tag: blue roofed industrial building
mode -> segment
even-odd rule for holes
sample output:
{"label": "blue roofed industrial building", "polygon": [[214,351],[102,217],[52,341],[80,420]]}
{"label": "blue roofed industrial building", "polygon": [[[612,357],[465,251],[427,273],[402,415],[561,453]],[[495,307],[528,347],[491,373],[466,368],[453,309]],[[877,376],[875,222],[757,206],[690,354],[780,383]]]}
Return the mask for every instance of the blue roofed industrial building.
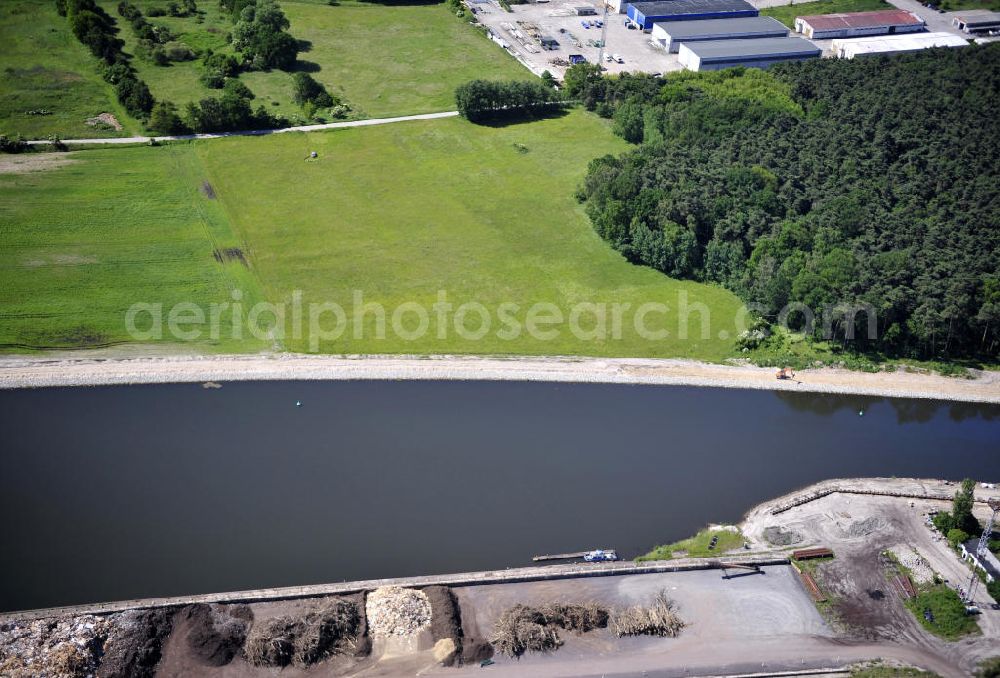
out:
{"label": "blue roofed industrial building", "polygon": [[745,0],[662,0],[651,2],[635,2],[628,5],[626,11],[627,20],[645,31],[650,31],[656,22],[749,17],[758,17],[758,10]]}

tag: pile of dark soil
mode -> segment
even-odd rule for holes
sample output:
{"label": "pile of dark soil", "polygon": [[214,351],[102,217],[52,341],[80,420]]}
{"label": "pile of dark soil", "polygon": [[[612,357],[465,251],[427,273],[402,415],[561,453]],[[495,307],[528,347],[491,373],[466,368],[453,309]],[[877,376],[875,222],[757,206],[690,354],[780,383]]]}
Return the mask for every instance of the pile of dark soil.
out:
{"label": "pile of dark soil", "polygon": [[113,618],[113,625],[105,645],[105,653],[96,674],[98,678],[145,678],[154,676],[156,666],[160,661],[163,642],[172,630],[173,620],[178,608],[160,608],[147,610],[132,610],[121,613]]}
{"label": "pile of dark soil", "polygon": [[223,666],[230,663],[239,652],[245,641],[248,628],[253,620],[253,611],[246,605],[224,605],[212,606],[205,604],[188,605],[181,609],[174,618],[174,632],[184,638],[185,644],[192,655],[201,663],[207,666]]}
{"label": "pile of dark soil", "polygon": [[280,616],[255,623],[251,629],[244,646],[244,655],[249,663],[256,666],[284,667],[293,663],[299,666],[310,666],[334,654],[356,654],[356,640],[361,629],[362,617],[357,603],[339,599],[328,599],[322,607],[301,617]]}
{"label": "pile of dark soil", "polygon": [[444,664],[448,666],[453,665],[462,654],[463,648],[463,634],[460,610],[457,600],[450,588],[445,586],[432,586],[421,589],[429,600],[431,608],[431,629],[432,637],[435,643],[444,639],[451,639],[455,645],[455,652]]}
{"label": "pile of dark soil", "polygon": [[563,642],[556,629],[572,630],[581,633],[608,626],[609,611],[593,603],[585,605],[552,603],[536,608],[518,604],[508,609],[498,618],[490,641],[497,652],[514,657],[519,657],[527,651],[551,651],[561,646]]}

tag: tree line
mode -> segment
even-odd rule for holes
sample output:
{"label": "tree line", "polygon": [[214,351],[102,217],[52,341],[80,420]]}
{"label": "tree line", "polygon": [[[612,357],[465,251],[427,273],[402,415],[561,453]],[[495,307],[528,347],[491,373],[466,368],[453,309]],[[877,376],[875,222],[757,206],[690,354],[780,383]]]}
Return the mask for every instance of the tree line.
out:
{"label": "tree line", "polygon": [[472,122],[480,122],[544,114],[565,107],[566,103],[556,90],[540,81],[493,81],[477,79],[460,85],[455,92],[456,103],[459,114]]}
{"label": "tree line", "polygon": [[1000,153],[992,142],[1000,133],[1000,44],[845,61],[829,59],[778,65],[767,71],[737,69],[708,73],[606,78],[586,64],[568,69],[565,93],[614,121],[615,132],[638,146],[621,156],[594,159],[578,193],[597,232],[630,260],[673,276],[722,284],[759,308],[763,317],[772,321],[788,303],[802,303],[817,311],[836,307],[873,308],[879,326],[876,338],[852,331],[847,316],[833,324],[834,337],[856,351],[894,357],[996,360],[1000,346]]}
{"label": "tree line", "polygon": [[113,87],[118,100],[130,115],[141,120],[146,120],[155,102],[145,82],[138,78],[127,54],[123,52],[124,43],[118,36],[114,19],[93,0],[56,0],[57,12],[68,19],[70,28],[75,37],[103,62],[102,77]]}

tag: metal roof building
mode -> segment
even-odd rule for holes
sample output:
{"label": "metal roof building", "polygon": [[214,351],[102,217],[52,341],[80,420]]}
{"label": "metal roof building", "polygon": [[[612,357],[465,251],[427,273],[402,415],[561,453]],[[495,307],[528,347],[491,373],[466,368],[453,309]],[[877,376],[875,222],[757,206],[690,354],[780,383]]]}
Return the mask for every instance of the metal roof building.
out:
{"label": "metal roof building", "polygon": [[911,52],[934,47],[960,47],[968,45],[968,41],[951,33],[938,32],[907,35],[883,36],[846,39],[837,39],[832,42],[832,50],[835,55],[840,58],[852,59],[856,56]]}
{"label": "metal roof building", "polygon": [[694,71],[716,70],[738,66],[766,68],[776,63],[820,57],[822,50],[803,38],[774,38],[723,40],[682,43],[679,50],[679,61],[684,67]]}
{"label": "metal roof building", "polygon": [[627,5],[626,14],[629,21],[638,26],[644,31],[650,31],[656,22],[745,17],[754,17],[758,15],[758,10],[745,0],[662,0],[651,2],[634,2]]}
{"label": "metal roof building", "polygon": [[801,16],[795,19],[795,30],[812,39],[829,39],[924,31],[925,21],[917,15],[904,10],[893,9],[878,11]]}
{"label": "metal roof building", "polygon": [[970,34],[975,34],[988,33],[992,31],[1000,31],[1000,12],[985,10],[970,10],[961,12],[952,19],[952,24],[962,30]]}
{"label": "metal roof building", "polygon": [[652,31],[652,41],[670,52],[678,52],[681,43],[697,41],[742,39],[773,37],[787,37],[789,29],[779,21],[771,17],[758,16],[741,18],[661,22],[654,23]]}

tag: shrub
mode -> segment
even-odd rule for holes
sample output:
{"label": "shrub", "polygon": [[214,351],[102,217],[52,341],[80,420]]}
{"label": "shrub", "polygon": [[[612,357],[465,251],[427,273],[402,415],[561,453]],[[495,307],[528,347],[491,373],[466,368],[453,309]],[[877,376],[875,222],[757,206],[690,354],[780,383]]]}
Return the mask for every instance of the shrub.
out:
{"label": "shrub", "polygon": [[137,18],[141,18],[142,14],[138,7],[127,0],[122,0],[117,7],[118,14],[127,20],[131,22],[135,21]]}
{"label": "shrub", "polygon": [[955,549],[959,544],[963,543],[969,539],[969,534],[958,528],[952,528],[947,533],[947,539],[950,545]]}
{"label": "shrub", "polygon": [[12,138],[5,135],[0,135],[0,153],[8,153],[12,154],[21,153],[27,151],[30,147],[23,137],[19,135],[19,136]]}
{"label": "shrub", "polygon": [[255,96],[251,90],[246,86],[246,84],[235,78],[226,79],[223,89],[224,94],[251,100],[255,98]]}
{"label": "shrub", "polygon": [[167,13],[164,9],[157,7],[149,7],[146,12],[147,16],[154,17],[161,17],[166,15]]}
{"label": "shrub", "polygon": [[165,101],[161,101],[156,103],[152,110],[148,124],[149,128],[162,134],[173,135],[185,134],[191,131],[177,112],[176,106],[171,102]]}
{"label": "shrub", "polygon": [[1000,656],[998,656],[983,660],[980,664],[979,670],[975,674],[977,678],[1000,678]]}
{"label": "shrub", "polygon": [[119,101],[126,109],[129,114],[138,118],[145,118],[151,111],[155,102],[146,84],[132,75],[119,81],[115,86],[116,95]]}
{"label": "shrub", "polygon": [[307,103],[312,103],[315,108],[327,108],[333,106],[335,102],[333,98],[324,87],[310,75],[302,72],[298,72],[293,76],[294,86],[293,98],[296,103],[303,105]]}
{"label": "shrub", "polygon": [[996,602],[1000,602],[1000,580],[995,580],[987,584],[986,587],[988,593]]}
{"label": "shrub", "polygon": [[168,44],[164,47],[167,58],[171,61],[179,62],[192,60],[196,58],[196,54],[190,47],[183,43],[177,42],[173,42]]}

